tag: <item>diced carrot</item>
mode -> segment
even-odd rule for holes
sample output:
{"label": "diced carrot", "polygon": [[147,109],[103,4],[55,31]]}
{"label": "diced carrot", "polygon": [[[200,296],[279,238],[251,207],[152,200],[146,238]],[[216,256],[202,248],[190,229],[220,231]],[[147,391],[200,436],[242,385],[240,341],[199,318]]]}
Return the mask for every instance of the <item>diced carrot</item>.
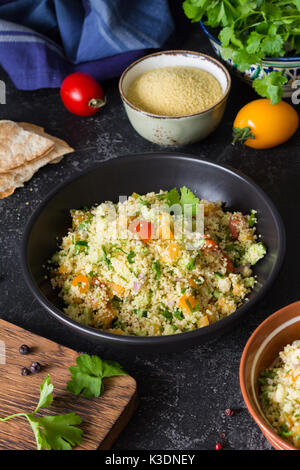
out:
{"label": "diced carrot", "polygon": [[201,328],[209,325],[209,320],[207,315],[203,316],[203,317],[199,319],[198,324],[198,328]]}
{"label": "diced carrot", "polygon": [[115,317],[115,313],[113,311],[111,307],[111,304],[108,302],[106,310],[103,312],[98,312],[94,319],[93,324],[98,327],[100,324],[100,328],[104,329],[108,329],[111,325],[112,322]]}
{"label": "diced carrot", "polygon": [[191,295],[184,294],[179,300],[179,305],[183,313],[188,314],[192,312],[196,305],[196,299]]}
{"label": "diced carrot", "polygon": [[73,228],[77,228],[87,217],[85,213],[78,211],[76,211],[72,216],[72,224]]}
{"label": "diced carrot", "polygon": [[171,242],[168,246],[166,250],[162,253],[162,258],[165,263],[167,263],[171,264],[177,261],[180,256],[181,252],[179,245],[175,242]]}
{"label": "diced carrot", "polygon": [[287,413],[285,414],[286,422],[286,423],[290,430],[292,428],[294,424],[292,419],[290,415]]}
{"label": "diced carrot", "polygon": [[192,287],[196,288],[200,287],[198,285],[194,280],[195,279],[190,278],[188,281],[189,285]]}
{"label": "diced carrot", "polygon": [[122,330],[119,328],[115,328],[114,330],[113,328],[113,333],[118,334],[122,334],[120,335],[124,334],[123,330]]}
{"label": "diced carrot", "polygon": [[81,274],[79,274],[74,278],[72,282],[72,286],[77,287],[75,286],[79,285],[79,289],[81,293],[85,293],[88,289],[88,279],[85,275]]}
{"label": "diced carrot", "polygon": [[109,285],[112,290],[113,294],[119,296],[119,297],[123,297],[125,292],[125,288],[122,286],[118,284],[111,282],[109,282]]}
{"label": "diced carrot", "polygon": [[66,274],[68,273],[68,269],[67,268],[64,264],[65,263],[62,263],[59,268],[58,270],[60,274]]}

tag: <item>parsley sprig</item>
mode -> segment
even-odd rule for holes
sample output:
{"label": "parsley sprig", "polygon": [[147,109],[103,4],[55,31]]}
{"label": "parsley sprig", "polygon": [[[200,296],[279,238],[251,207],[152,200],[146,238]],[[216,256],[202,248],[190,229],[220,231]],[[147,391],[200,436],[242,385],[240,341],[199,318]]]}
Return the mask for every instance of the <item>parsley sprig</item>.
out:
{"label": "parsley sprig", "polygon": [[128,375],[123,369],[121,365],[113,361],[107,361],[100,359],[97,355],[89,356],[88,354],[84,354],[77,357],[76,362],[77,365],[69,368],[72,375],[71,379],[67,384],[67,390],[76,395],[82,394],[84,397],[88,398],[99,397],[104,390],[103,378],[119,375]]}
{"label": "parsley sprig", "polygon": [[180,188],[180,192],[175,188],[171,189],[165,196],[166,203],[171,207],[172,205],[179,204],[181,205],[183,210],[189,207],[191,208],[192,215],[195,216],[196,214],[197,206],[200,202],[198,198],[194,195],[192,191],[185,186]]}
{"label": "parsley sprig", "polygon": [[[244,72],[254,64],[262,65],[262,60],[266,57],[284,57],[287,53],[297,55],[300,51],[300,0],[287,1],[269,0],[250,1],[240,0],[220,0],[216,1],[206,0],[185,0],[183,6],[186,16],[195,22],[202,20],[207,27],[218,29],[219,33],[218,37],[222,46],[222,58],[231,59],[241,72]],[[272,104],[278,103],[284,94],[282,85],[288,81],[278,70],[272,72],[254,80],[253,85],[258,94],[271,100]]]}
{"label": "parsley sprig", "polygon": [[81,418],[73,412],[68,414],[52,416],[47,416],[41,417],[36,415],[41,408],[49,407],[53,401],[53,397],[52,393],[54,388],[49,375],[47,375],[40,388],[40,398],[37,406],[33,412],[29,413],[17,413],[4,418],[0,418],[0,423],[14,418],[25,417],[31,426],[36,440],[38,450],[70,450],[75,446],[82,442],[82,430],[76,426],[81,423]]}

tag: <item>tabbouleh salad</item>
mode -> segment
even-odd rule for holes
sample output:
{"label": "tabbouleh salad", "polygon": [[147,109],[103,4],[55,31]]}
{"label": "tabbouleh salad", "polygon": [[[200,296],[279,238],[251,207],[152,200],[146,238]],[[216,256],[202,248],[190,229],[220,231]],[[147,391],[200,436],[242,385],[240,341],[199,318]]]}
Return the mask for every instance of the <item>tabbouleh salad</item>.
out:
{"label": "tabbouleh salad", "polygon": [[279,435],[300,449],[300,340],[296,340],[290,345],[285,346],[284,350],[280,352],[278,359],[272,367],[261,372],[259,379],[261,404],[267,419]]}
{"label": "tabbouleh salad", "polygon": [[[134,193],[124,202],[116,203],[106,202],[90,209],[71,210],[72,227],[62,241],[58,252],[53,255],[50,266],[52,287],[57,289],[65,304],[64,314],[80,323],[123,335],[156,336],[181,333],[204,327],[232,314],[247,298],[256,281],[251,269],[266,253],[266,248],[256,233],[256,211],[252,210],[250,214],[244,215],[240,212],[231,213],[222,208],[222,203],[198,199],[188,188],[184,187],[179,191],[175,188],[170,191],[152,192],[142,196]],[[204,214],[204,229],[201,233],[182,224],[178,237],[178,214],[168,210],[175,205],[189,210],[194,222],[197,208],[202,207]],[[116,214],[118,224],[114,224],[112,212]]]}

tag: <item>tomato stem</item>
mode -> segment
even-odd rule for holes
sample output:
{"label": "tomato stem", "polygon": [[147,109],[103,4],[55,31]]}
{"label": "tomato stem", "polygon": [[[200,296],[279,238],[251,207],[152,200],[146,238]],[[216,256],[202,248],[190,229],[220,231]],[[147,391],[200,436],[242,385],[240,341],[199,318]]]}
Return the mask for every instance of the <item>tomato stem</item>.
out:
{"label": "tomato stem", "polygon": [[233,139],[232,143],[234,146],[237,141],[243,143],[247,140],[250,139],[255,139],[255,137],[251,131],[251,129],[250,127],[246,127],[242,128],[234,127],[233,130]]}
{"label": "tomato stem", "polygon": [[97,98],[93,98],[89,101],[88,106],[94,108],[99,108],[103,107],[106,103],[107,101],[105,96],[104,99]]}

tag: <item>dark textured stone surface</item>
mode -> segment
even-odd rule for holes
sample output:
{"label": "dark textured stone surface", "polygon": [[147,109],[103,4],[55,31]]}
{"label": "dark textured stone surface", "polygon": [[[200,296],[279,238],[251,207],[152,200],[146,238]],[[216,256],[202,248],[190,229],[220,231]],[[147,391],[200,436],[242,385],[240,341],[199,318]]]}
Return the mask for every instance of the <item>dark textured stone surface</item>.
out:
{"label": "dark textured stone surface", "polygon": [[[31,122],[43,126],[49,133],[65,139],[77,150],[57,165],[49,165],[39,171],[25,187],[17,190],[14,195],[0,202],[1,250],[0,285],[0,316],[23,327],[78,350],[98,354],[111,359],[119,360],[138,381],[140,404],[134,417],[115,445],[115,449],[213,449],[220,433],[226,433],[225,448],[238,449],[270,449],[269,445],[248,413],[241,396],[238,379],[239,360],[244,346],[250,334],[270,313],[299,298],[299,246],[297,238],[300,164],[300,139],[299,132],[288,142],[278,148],[262,151],[231,145],[231,129],[234,116],[241,106],[256,97],[252,89],[233,77],[233,85],[224,119],[215,133],[203,141],[180,150],[235,167],[254,179],[275,202],[284,220],[287,231],[287,254],[282,272],[267,295],[234,330],[214,342],[199,346],[187,351],[162,355],[140,355],[136,357],[129,354],[103,350],[102,346],[75,334],[47,315],[32,296],[24,282],[20,265],[19,249],[25,223],[32,212],[54,186],[95,162],[100,162],[122,154],[165,150],[144,140],[133,131],[122,108],[117,87],[117,80],[104,84],[108,100],[108,105],[92,118],[80,118],[69,113],[61,103],[58,90],[41,90],[33,92],[23,92],[14,89],[3,71],[0,78],[7,82],[7,105],[0,105],[0,118]],[[195,24],[192,35],[181,47],[212,53],[210,46]],[[224,410],[230,407],[237,411],[234,417],[225,417]]]}

